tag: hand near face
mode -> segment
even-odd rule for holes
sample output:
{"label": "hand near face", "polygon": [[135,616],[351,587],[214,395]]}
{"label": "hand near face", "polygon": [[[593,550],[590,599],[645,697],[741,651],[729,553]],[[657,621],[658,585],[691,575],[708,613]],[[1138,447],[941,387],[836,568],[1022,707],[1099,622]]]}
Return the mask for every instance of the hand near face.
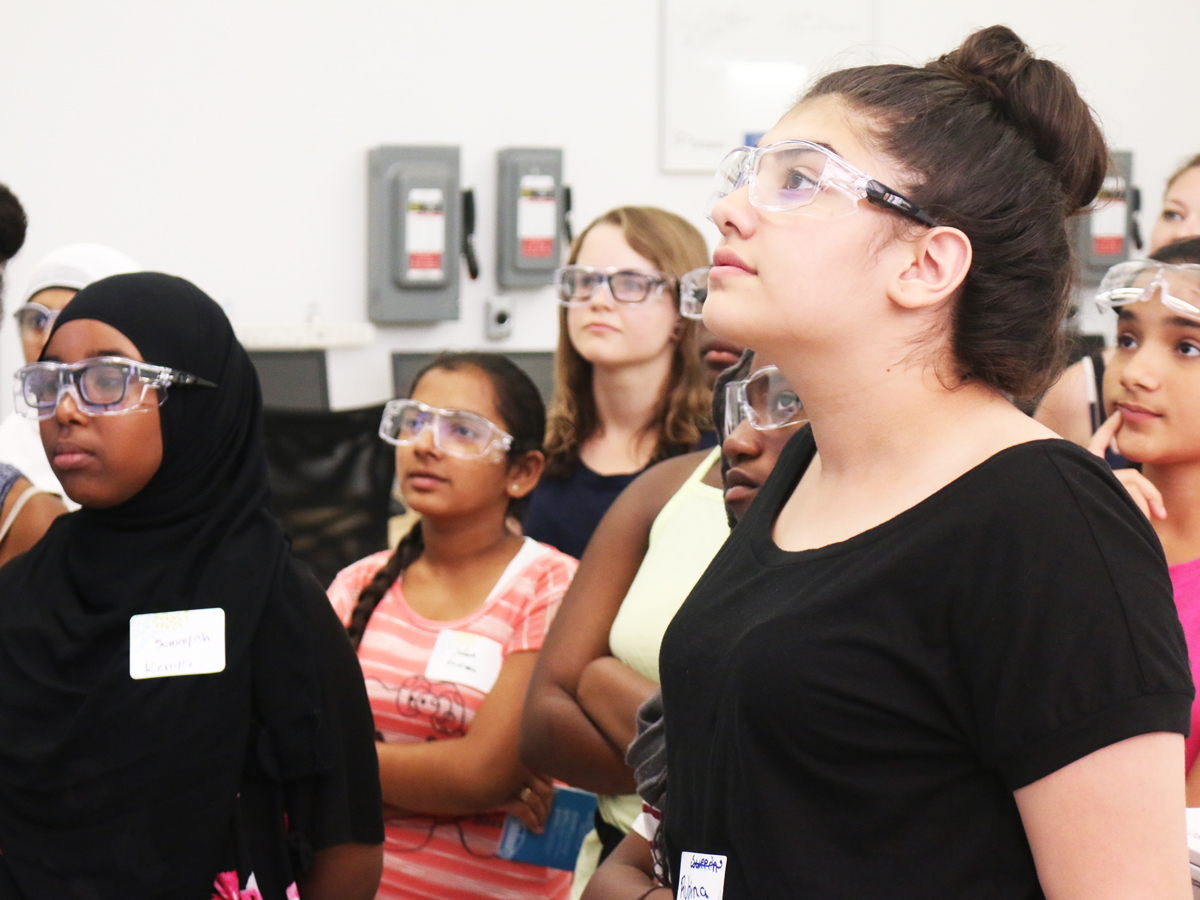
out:
{"label": "hand near face", "polygon": [[[1144,515],[1149,519],[1165,519],[1167,514],[1161,493],[1144,475],[1132,468],[1114,469],[1114,474],[1125,488]],[[1103,459],[1107,448],[1113,443],[1122,425],[1121,411],[1117,409],[1096,432],[1088,446],[1088,451]]]}

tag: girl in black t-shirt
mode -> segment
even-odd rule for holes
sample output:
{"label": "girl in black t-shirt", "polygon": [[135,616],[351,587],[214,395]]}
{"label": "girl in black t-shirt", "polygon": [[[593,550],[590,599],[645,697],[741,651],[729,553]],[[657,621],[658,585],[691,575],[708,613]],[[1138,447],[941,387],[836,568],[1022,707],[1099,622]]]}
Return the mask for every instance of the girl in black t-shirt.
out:
{"label": "girl in black t-shirt", "polygon": [[1153,531],[1103,463],[1026,417],[1007,398],[1038,394],[1054,376],[1072,279],[1066,218],[1090,204],[1104,179],[1108,159],[1102,134],[1065,71],[1033,55],[1011,30],[995,25],[924,67],[883,64],[834,72],[822,78],[755,147],[734,151],[721,166],[711,217],[722,232],[703,317],[714,333],[770,354],[802,400],[812,423],[789,443],[776,469],[666,632],[661,657],[670,797],[663,825],[677,896],[825,897],[1189,897],[1180,770],[1193,690],[1166,566]]}

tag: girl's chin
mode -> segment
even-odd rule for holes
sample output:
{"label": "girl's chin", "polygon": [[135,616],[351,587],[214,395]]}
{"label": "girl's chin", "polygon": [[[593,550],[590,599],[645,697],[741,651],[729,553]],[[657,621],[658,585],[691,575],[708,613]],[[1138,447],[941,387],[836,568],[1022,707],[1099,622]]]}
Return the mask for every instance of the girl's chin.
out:
{"label": "girl's chin", "polygon": [[1130,462],[1138,465],[1145,464],[1153,465],[1169,463],[1174,460],[1167,460],[1163,453],[1163,448],[1156,446],[1156,442],[1141,439],[1135,434],[1119,436],[1115,447],[1116,453]]}
{"label": "girl's chin", "polygon": [[[606,369],[619,369],[631,366],[639,366],[653,361],[657,356],[653,354],[631,352],[624,348],[604,348],[586,347],[587,352],[581,351],[580,355],[595,368]],[[610,349],[618,352],[603,352]]]}
{"label": "girl's chin", "polygon": [[703,322],[708,331],[720,339],[733,345],[760,348],[764,346],[763,336],[752,320],[748,318],[744,308],[714,310],[710,315],[706,304]]}

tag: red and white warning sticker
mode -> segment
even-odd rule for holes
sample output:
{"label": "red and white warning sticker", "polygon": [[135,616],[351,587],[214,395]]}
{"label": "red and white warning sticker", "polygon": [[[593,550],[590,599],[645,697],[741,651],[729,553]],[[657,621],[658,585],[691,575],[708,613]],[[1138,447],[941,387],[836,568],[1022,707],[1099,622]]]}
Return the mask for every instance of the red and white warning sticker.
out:
{"label": "red and white warning sticker", "polygon": [[517,217],[517,227],[520,257],[527,259],[546,259],[552,255],[557,226],[556,184],[552,175],[527,174],[520,178]]}
{"label": "red and white warning sticker", "polygon": [[1125,181],[1123,177],[1109,175],[1105,180],[1093,208],[1091,215],[1091,232],[1093,244],[1093,253],[1097,256],[1115,256],[1122,253],[1127,229],[1127,213]]}
{"label": "red and white warning sticker", "polygon": [[443,279],[443,261],[445,253],[445,206],[443,192],[440,188],[413,188],[408,191],[405,226],[408,279],[436,281]]}

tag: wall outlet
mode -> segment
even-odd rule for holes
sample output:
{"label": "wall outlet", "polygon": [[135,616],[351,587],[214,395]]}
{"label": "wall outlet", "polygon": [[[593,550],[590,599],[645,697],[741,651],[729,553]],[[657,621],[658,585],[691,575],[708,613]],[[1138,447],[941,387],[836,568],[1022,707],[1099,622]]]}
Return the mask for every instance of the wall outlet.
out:
{"label": "wall outlet", "polygon": [[495,340],[501,340],[511,336],[513,328],[513,304],[510,297],[502,295],[490,297],[485,301],[485,334],[488,339]]}

